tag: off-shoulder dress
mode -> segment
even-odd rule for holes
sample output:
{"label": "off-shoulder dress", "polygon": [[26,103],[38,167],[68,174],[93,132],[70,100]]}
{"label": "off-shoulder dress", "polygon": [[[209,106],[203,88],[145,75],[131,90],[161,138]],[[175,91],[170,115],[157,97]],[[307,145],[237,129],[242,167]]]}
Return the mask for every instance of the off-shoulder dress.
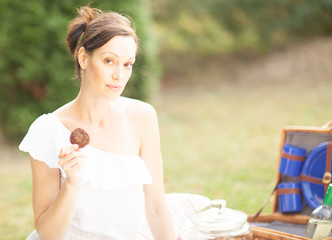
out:
{"label": "off-shoulder dress", "polygon": [[[90,145],[88,145],[82,149],[86,156],[85,166],[82,170],[82,181],[79,187],[78,196],[73,220],[64,240],[115,240],[152,239],[151,233],[146,222],[144,214],[144,200],[143,185],[153,183],[148,169],[144,162],[139,156],[125,155],[102,151]],[[53,113],[48,113],[37,118],[30,127],[27,134],[19,145],[19,150],[30,153],[30,156],[36,160],[44,162],[48,167],[59,169],[62,183],[66,177],[65,173],[58,163],[58,156],[61,148],[70,144],[70,135],[71,133]],[[189,217],[202,207],[208,204],[208,199],[204,197],[187,194],[170,194],[167,198],[171,205],[173,214],[175,218],[176,230],[180,231],[179,226]],[[38,232],[33,231],[28,238],[28,240],[39,240]]]}

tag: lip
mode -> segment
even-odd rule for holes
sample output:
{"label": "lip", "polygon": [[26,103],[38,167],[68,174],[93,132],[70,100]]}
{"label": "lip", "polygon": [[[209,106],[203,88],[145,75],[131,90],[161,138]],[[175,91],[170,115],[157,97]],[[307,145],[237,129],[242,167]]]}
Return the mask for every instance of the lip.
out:
{"label": "lip", "polygon": [[106,86],[111,89],[113,90],[117,90],[121,88],[121,85],[115,84],[107,84]]}

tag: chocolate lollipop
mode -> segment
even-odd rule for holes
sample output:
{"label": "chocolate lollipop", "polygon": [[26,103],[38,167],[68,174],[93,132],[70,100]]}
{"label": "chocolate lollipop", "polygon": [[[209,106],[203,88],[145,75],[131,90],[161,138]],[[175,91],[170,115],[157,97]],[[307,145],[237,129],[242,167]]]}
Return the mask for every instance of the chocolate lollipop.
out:
{"label": "chocolate lollipop", "polygon": [[89,144],[90,137],[89,137],[88,133],[84,130],[80,128],[76,128],[71,134],[70,137],[70,141],[72,144],[76,144],[80,147],[78,148],[82,148]]}

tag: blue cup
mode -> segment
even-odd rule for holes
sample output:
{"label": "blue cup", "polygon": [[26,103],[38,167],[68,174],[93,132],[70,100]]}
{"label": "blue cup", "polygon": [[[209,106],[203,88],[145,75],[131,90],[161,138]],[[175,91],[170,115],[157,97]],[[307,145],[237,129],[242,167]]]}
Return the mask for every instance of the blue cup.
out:
{"label": "blue cup", "polygon": [[282,174],[290,176],[297,177],[300,175],[303,165],[304,162],[306,158],[306,149],[299,147],[286,144],[283,147],[282,155],[281,156],[281,160],[279,168],[279,172]]}
{"label": "blue cup", "polygon": [[291,212],[299,212],[302,210],[301,195],[300,184],[295,182],[288,182],[284,183],[280,183],[278,186],[277,195],[278,193],[279,207],[279,211],[284,213]]}

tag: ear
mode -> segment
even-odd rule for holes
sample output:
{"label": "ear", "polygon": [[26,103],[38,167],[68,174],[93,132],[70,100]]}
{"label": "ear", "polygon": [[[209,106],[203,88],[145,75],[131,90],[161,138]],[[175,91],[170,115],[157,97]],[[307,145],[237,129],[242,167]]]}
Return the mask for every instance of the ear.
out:
{"label": "ear", "polygon": [[81,69],[86,69],[87,63],[88,54],[87,53],[84,47],[81,47],[78,52],[78,62],[80,65]]}

